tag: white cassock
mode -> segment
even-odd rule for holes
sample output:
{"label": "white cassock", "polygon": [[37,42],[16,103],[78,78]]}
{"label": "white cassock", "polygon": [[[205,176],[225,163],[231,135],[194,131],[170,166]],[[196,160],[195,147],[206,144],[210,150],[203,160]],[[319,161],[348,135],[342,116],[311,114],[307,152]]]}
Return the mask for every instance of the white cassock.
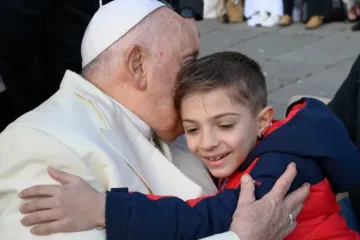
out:
{"label": "white cassock", "polygon": [[[39,107],[21,117],[9,126],[0,136],[0,239],[24,239],[28,240],[40,238],[30,234],[29,228],[20,225],[21,215],[18,210],[21,202],[17,195],[24,188],[39,184],[57,184],[48,175],[46,169],[50,166],[82,177],[98,191],[104,192],[114,188],[128,187],[130,191],[135,191],[160,195],[173,195],[185,200],[215,193],[217,191],[206,169],[187,149],[182,143],[178,142],[168,145],[162,142],[160,151],[151,142],[151,130],[148,126],[132,113],[77,74],[67,71],[59,91]],[[106,239],[103,231],[92,230],[87,232],[71,233],[62,233],[49,236],[41,239],[73,239],[79,240]]]}
{"label": "white cassock", "polygon": [[[261,25],[265,27],[270,27],[276,25],[283,14],[283,5],[282,0],[246,0],[245,3],[245,18],[249,18],[248,23],[249,26]],[[270,13],[270,16],[269,16],[265,13]]]}
{"label": "white cassock", "polygon": [[[49,99],[37,108],[24,115],[8,126],[0,135],[0,240],[31,240],[106,240],[105,230],[93,230],[74,233],[60,233],[42,237],[32,235],[29,228],[19,224],[22,217],[18,209],[22,202],[18,196],[19,192],[25,188],[40,184],[58,184],[48,176],[47,170],[49,166],[80,176],[98,191],[103,192],[116,188],[127,187],[131,191],[161,195],[173,195],[185,200],[216,193],[217,189],[203,164],[190,153],[183,142],[175,142],[169,145],[160,141],[161,149],[156,148],[152,142],[152,130],[134,114],[79,75],[67,70],[59,90]],[[164,5],[156,0],[116,0],[100,8],[91,21],[84,37],[82,45],[83,66],[87,65],[109,46],[124,35],[148,14]],[[225,233],[216,237],[216,239],[238,240],[234,233]]]}

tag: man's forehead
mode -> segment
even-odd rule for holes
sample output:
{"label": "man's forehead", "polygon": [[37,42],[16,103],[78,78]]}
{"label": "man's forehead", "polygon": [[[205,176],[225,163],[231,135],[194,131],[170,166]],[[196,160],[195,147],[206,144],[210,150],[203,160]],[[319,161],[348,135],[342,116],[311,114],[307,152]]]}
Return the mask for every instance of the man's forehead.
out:
{"label": "man's forehead", "polygon": [[200,49],[200,34],[196,24],[194,20],[193,23],[190,25],[192,29],[193,33],[194,37],[195,35],[197,46],[197,51],[201,50]]}
{"label": "man's forehead", "polygon": [[190,20],[185,20],[185,26],[183,27],[183,31],[185,32],[187,40],[190,45],[192,49],[191,52],[195,52],[195,51],[199,52],[200,48],[200,42],[198,30],[194,20],[188,21]]}

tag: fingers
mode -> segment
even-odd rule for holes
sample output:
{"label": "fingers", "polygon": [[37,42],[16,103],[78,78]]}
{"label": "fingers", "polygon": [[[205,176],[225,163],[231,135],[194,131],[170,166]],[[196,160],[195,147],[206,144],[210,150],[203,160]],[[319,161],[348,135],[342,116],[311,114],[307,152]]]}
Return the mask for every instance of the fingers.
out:
{"label": "fingers", "polygon": [[310,185],[308,184],[304,184],[304,185],[286,197],[284,201],[286,207],[288,211],[288,213],[291,213],[296,212],[299,207],[302,206],[305,200],[309,194],[310,192]]}
{"label": "fingers", "polygon": [[277,180],[272,190],[267,194],[276,201],[278,201],[278,202],[283,200],[291,185],[297,173],[295,163],[290,163],[292,164],[289,164],[286,170],[282,176]]}
{"label": "fingers", "polygon": [[74,182],[75,182],[78,180],[78,176],[67,173],[50,167],[48,169],[48,174],[55,180],[62,184],[68,184]]}
{"label": "fingers", "polygon": [[[296,208],[295,211],[290,213],[290,214],[286,214],[286,221],[284,222],[284,226],[286,227],[282,238],[280,239],[284,239],[287,236],[296,228],[297,224],[297,223],[296,219],[302,209],[303,205],[302,203],[301,205]],[[292,219],[290,216],[291,213],[292,217]]]}
{"label": "fingers", "polygon": [[284,238],[290,234],[296,227],[297,223],[296,219],[299,214],[301,211],[303,207],[303,204],[300,205],[291,213],[293,217],[293,221],[295,222],[292,223],[289,215],[287,223],[286,222],[287,227]]}
{"label": "fingers", "polygon": [[284,235],[283,238],[281,239],[283,239],[289,235],[295,228],[296,228],[297,224],[295,220],[294,225],[293,223],[290,227],[289,225],[285,233],[285,237]]}
{"label": "fingers", "polygon": [[60,189],[61,186],[57,185],[38,185],[34,186],[27,188],[20,192],[19,197],[23,199],[38,197],[42,197],[46,196],[50,197],[56,195]]}
{"label": "fingers", "polygon": [[255,201],[255,194],[254,196],[255,187],[254,183],[250,175],[244,174],[241,179],[241,189],[238,205],[249,204]]}
{"label": "fingers", "polygon": [[21,224],[25,226],[31,226],[46,222],[55,221],[60,219],[62,215],[59,213],[62,213],[58,210],[54,209],[50,210],[45,210],[31,213],[27,215],[21,220]]}
{"label": "fingers", "polygon": [[53,198],[42,198],[38,199],[35,199],[22,205],[21,205],[20,209],[19,209],[22,214],[26,214],[37,211],[49,209],[50,209],[56,206],[55,201]]}
{"label": "fingers", "polygon": [[292,212],[291,213],[295,219],[296,219],[299,214],[301,211],[304,205],[302,204],[301,204]]}
{"label": "fingers", "polygon": [[61,229],[64,224],[63,221],[54,221],[49,223],[34,227],[31,229],[31,233],[38,236],[43,236],[52,234],[62,232]]}

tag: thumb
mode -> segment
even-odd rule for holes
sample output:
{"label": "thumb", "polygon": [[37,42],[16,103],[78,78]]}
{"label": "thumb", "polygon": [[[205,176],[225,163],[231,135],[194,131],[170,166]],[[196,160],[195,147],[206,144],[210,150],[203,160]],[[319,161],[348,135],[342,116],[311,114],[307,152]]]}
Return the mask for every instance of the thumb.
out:
{"label": "thumb", "polygon": [[244,205],[253,203],[255,200],[255,194],[254,196],[255,186],[253,180],[250,175],[246,174],[244,174],[241,178],[241,187],[240,196],[238,201],[238,205]]}
{"label": "thumb", "polygon": [[74,181],[74,175],[58,170],[51,167],[49,167],[48,170],[48,174],[55,180],[62,184],[68,184]]}

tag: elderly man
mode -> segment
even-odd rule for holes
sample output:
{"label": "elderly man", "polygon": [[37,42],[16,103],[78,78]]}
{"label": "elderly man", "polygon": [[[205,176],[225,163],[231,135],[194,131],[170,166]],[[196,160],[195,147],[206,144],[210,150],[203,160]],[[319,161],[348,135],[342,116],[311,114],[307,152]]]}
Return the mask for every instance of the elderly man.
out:
{"label": "elderly man", "polygon": [[[53,96],[36,109],[24,115],[9,126],[0,136],[0,239],[37,239],[27,228],[21,226],[21,215],[18,209],[21,202],[17,195],[24,188],[38,184],[52,184],[56,183],[48,175],[46,169],[50,166],[78,175],[87,181],[92,187],[101,192],[109,191],[114,188],[128,187],[132,191],[162,195],[173,195],[183,199],[189,199],[216,192],[216,188],[206,170],[188,151],[182,143],[176,142],[169,145],[154,137],[153,132],[169,143],[182,133],[177,112],[173,109],[172,89],[176,74],[182,65],[196,57],[199,50],[199,41],[196,28],[193,22],[185,20],[159,2],[152,0],[123,0],[112,2],[100,8],[92,20],[86,32],[82,45],[83,76],[67,71],[60,88]],[[245,199],[239,206],[241,213],[236,215],[233,231],[240,236],[254,236],[253,240],[267,235],[277,239],[293,228],[288,226],[290,213],[296,214],[307,192],[306,187],[283,200],[288,184],[294,174],[293,169],[288,178],[282,179],[268,198],[255,202]],[[105,231],[90,230],[85,232],[56,234],[44,239],[105,239]],[[39,215],[45,217],[49,212],[47,206]],[[236,237],[235,233],[226,233],[220,237],[229,236]],[[104,209],[99,207],[100,213]]]}
{"label": "elderly man", "polygon": [[[3,78],[0,82],[0,131],[21,115],[35,108],[56,92],[64,75],[65,71],[70,70],[80,74],[82,68],[80,50],[81,42],[86,28],[95,12],[102,6],[113,0],[64,0],[60,1],[42,0],[31,1],[25,0],[1,0],[0,5],[0,22],[5,24],[0,24],[0,74]],[[185,17],[202,19],[202,0],[182,0],[180,1],[171,1],[177,11]]]}

